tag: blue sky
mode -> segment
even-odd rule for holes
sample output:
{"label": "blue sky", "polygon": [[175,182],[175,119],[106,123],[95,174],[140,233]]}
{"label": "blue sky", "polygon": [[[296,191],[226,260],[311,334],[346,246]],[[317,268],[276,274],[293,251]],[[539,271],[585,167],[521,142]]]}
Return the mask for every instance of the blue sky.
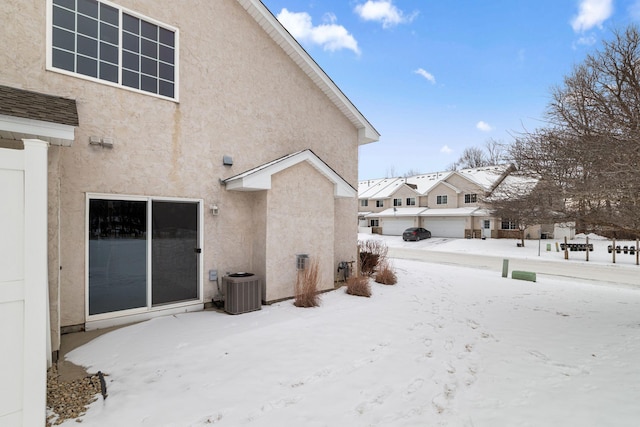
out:
{"label": "blue sky", "polygon": [[404,174],[409,171],[428,172],[446,170],[467,147],[481,147],[491,138],[508,144],[517,133],[544,125],[544,113],[552,88],[562,84],[563,77],[590,52],[598,48],[602,39],[610,37],[612,29],[640,21],[640,0],[459,0],[450,2],[439,0],[261,0],[266,5],[382,135],[380,141],[360,147],[359,180]]}

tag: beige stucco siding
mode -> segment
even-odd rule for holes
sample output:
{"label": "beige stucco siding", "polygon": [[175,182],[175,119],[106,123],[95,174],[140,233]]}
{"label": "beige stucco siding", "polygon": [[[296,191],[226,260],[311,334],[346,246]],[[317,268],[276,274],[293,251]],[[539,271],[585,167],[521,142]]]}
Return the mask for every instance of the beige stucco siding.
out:
{"label": "beige stucco siding", "polygon": [[[179,29],[179,103],[45,70],[46,1],[1,1],[0,14],[15,17],[5,22],[4,34],[13,37],[0,47],[0,61],[13,66],[2,68],[0,84],[76,99],[80,123],[73,146],[50,148],[50,231],[49,235],[50,285],[54,300],[60,287],[60,326],[83,324],[85,316],[86,193],[202,199],[204,208],[203,229],[204,299],[213,297],[216,284],[208,281],[207,270],[229,271],[252,270],[269,278],[279,277],[281,285],[272,297],[285,296],[284,287],[291,285],[291,271],[279,272],[281,260],[274,255],[272,235],[286,231],[278,221],[295,219],[296,228],[308,229],[308,248],[286,247],[287,261],[293,251],[304,250],[320,256],[324,277],[323,288],[333,280],[334,260],[355,260],[357,233],[357,200],[334,200],[332,185],[315,171],[300,172],[305,166],[274,176],[274,188],[261,194],[226,191],[220,180],[308,147],[353,187],[357,187],[358,130],[236,1],[194,1],[187,6],[171,0],[117,0],[117,4]],[[113,149],[87,144],[91,136],[114,138]],[[282,177],[289,175],[312,177],[295,188],[297,197],[290,197],[293,183]],[[221,165],[223,154],[233,157],[232,167]],[[266,212],[279,220],[260,218],[255,212]],[[214,217],[208,208],[216,203],[220,213]],[[323,194],[303,195],[321,189]],[[51,328],[57,329],[55,318]]]}
{"label": "beige stucco siding", "polygon": [[418,200],[418,195],[415,191],[408,187],[404,185],[391,195],[389,203],[389,207],[394,207],[394,199],[401,199],[401,207],[407,207],[406,200],[408,198],[414,198],[417,206]]}
{"label": "beige stucco siding", "polygon": [[305,161],[272,176],[272,189],[267,192],[267,222],[266,279],[267,291],[265,301],[273,301],[292,296],[297,273],[296,266],[296,254],[308,254],[310,261],[317,260],[321,274],[319,289],[328,289],[333,287],[334,251],[333,239],[334,231],[334,209],[333,184]]}
{"label": "beige stucco siding", "polygon": [[[435,186],[428,194],[428,200],[427,204],[429,208],[433,209],[444,208],[459,208],[458,204],[457,193],[454,189],[448,186],[441,183]],[[437,204],[437,196],[444,196],[445,194],[447,197],[447,204]]]}

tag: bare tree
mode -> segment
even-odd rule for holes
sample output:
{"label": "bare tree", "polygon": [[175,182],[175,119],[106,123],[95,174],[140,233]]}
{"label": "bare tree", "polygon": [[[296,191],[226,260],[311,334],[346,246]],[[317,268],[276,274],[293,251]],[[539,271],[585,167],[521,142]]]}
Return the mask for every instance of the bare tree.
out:
{"label": "bare tree", "polygon": [[485,153],[482,148],[474,147],[466,147],[460,157],[456,163],[456,168],[463,169],[468,169],[481,167],[488,166],[489,162]]}
{"label": "bare tree", "polygon": [[564,211],[569,219],[575,220],[579,229],[608,230],[625,235],[640,235],[640,180],[638,176],[640,169],[640,31],[633,25],[622,31],[615,31],[612,40],[603,42],[603,48],[591,54],[564,79],[563,85],[554,89],[547,113],[548,126],[520,136],[508,152],[521,170],[526,170],[551,182],[564,200]]}
{"label": "bare tree", "polygon": [[485,143],[485,156],[487,161],[489,165],[498,165],[504,163],[506,159],[506,144],[497,140],[490,138]]}
{"label": "bare tree", "polygon": [[511,223],[518,230],[522,246],[525,246],[525,230],[531,226],[553,222],[557,219],[558,213],[554,208],[557,202],[553,196],[554,192],[547,187],[552,184],[527,176],[513,174],[508,177],[484,200],[494,216]]}

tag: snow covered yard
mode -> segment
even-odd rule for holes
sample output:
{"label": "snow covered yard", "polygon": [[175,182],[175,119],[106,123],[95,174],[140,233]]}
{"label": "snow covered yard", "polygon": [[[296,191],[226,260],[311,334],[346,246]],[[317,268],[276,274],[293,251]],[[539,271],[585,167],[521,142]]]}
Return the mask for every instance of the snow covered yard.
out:
{"label": "snow covered yard", "polygon": [[[93,403],[81,424],[91,426],[383,426],[637,426],[640,414],[640,292],[634,289],[545,277],[534,283],[501,278],[500,272],[394,259],[399,281],[394,287],[372,283],[373,297],[364,298],[346,295],[343,288],[323,295],[321,307],[312,309],[295,308],[290,300],[264,308],[260,311],[234,316],[212,311],[160,318],[113,331],[71,352],[67,357],[75,363],[108,373],[108,398]],[[70,419],[64,426],[78,425]]]}

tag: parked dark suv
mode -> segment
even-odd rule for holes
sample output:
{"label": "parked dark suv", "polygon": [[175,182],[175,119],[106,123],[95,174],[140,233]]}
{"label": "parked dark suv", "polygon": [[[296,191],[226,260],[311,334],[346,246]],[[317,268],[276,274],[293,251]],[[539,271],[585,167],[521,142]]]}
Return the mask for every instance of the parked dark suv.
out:
{"label": "parked dark suv", "polygon": [[431,232],[423,228],[413,227],[405,230],[402,236],[404,241],[412,240],[416,241],[429,238],[431,237]]}

